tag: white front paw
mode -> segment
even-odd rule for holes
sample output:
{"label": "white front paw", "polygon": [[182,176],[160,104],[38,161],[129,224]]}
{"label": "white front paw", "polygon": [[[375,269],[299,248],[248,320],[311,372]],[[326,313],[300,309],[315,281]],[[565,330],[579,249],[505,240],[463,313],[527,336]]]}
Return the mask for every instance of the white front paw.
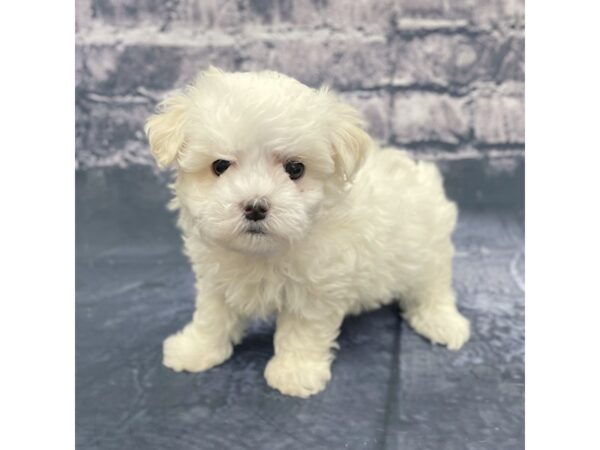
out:
{"label": "white front paw", "polygon": [[229,343],[215,343],[208,339],[202,337],[196,332],[194,328],[188,325],[181,331],[167,338],[163,343],[163,365],[176,371],[201,372],[222,363],[230,357],[232,352],[232,345]]}
{"label": "white front paw", "polygon": [[330,366],[330,361],[326,358],[322,360],[309,360],[293,355],[276,355],[269,362],[266,367],[264,375],[269,386],[280,391],[282,394],[304,398],[306,398],[323,390],[331,377]]}
{"label": "white front paw", "polygon": [[453,307],[433,307],[431,308],[424,308],[417,311],[410,312],[404,316],[416,332],[428,338],[435,343],[445,345],[451,350],[459,350],[469,338],[470,334],[470,325],[468,320],[463,316]]}

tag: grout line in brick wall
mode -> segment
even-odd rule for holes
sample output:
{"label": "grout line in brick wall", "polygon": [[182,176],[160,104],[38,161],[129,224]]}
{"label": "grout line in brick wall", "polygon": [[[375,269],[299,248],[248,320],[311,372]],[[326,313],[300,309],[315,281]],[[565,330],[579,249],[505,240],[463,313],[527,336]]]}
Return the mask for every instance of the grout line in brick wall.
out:
{"label": "grout line in brick wall", "polygon": [[388,24],[389,28],[386,34],[386,45],[388,49],[388,63],[387,65],[389,69],[388,78],[390,80],[390,84],[384,88],[389,95],[387,124],[386,125],[390,133],[388,140],[393,140],[395,137],[392,130],[394,129],[393,124],[394,116],[393,112],[395,107],[395,96],[393,90],[394,86],[393,85],[394,75],[396,72],[398,61],[398,57],[397,52],[390,51],[394,35],[393,31],[398,21],[397,18],[397,11],[394,11],[391,16]]}
{"label": "grout line in brick wall", "polygon": [[375,29],[355,28],[347,28],[341,29],[324,26],[277,26],[249,25],[232,29],[199,29],[188,25],[174,28],[170,14],[161,25],[142,25],[134,27],[123,27],[111,25],[96,21],[86,28],[77,30],[76,37],[76,45],[111,45],[115,44],[128,45],[164,45],[195,46],[200,42],[210,44],[242,42],[304,40],[308,41],[360,39],[364,41],[402,38],[407,40],[432,35],[455,35],[474,37],[484,34],[512,34],[523,30],[508,29],[491,29],[468,26],[462,21],[457,21],[452,25],[432,27],[426,20],[420,28],[419,21],[414,20],[410,26],[398,26],[391,22],[385,27]]}
{"label": "grout line in brick wall", "polygon": [[[426,93],[443,95],[455,98],[465,98],[470,105],[477,96],[488,97],[495,94],[501,95],[514,96],[514,92],[520,93],[524,87],[524,83],[520,81],[511,81],[498,84],[493,82],[483,83],[479,82],[461,85],[457,84],[446,85],[436,84],[415,84],[395,85],[392,80],[392,84],[385,84],[368,87],[356,86],[333,87],[335,92],[342,95],[349,94],[374,93],[372,94],[386,93],[390,94],[389,108],[393,112],[394,100],[394,95],[400,93]],[[139,85],[134,91],[114,94],[87,89],[81,87],[77,88],[77,96],[82,99],[98,103],[113,103],[118,104],[156,102],[163,98],[169,93],[179,89],[178,86],[168,90],[151,90]],[[391,71],[395,70],[392,63]],[[471,122],[474,117],[470,116]]]}
{"label": "grout line in brick wall", "polygon": [[97,24],[76,34],[76,45],[119,45],[174,46],[195,46],[200,43],[207,44],[232,44],[237,42],[280,41],[299,39],[310,41],[329,40],[348,40],[349,38],[369,40],[383,40],[385,36],[382,32],[375,33],[354,29],[340,31],[328,28],[312,28],[300,29],[296,28],[282,29],[276,29],[268,27],[245,27],[234,32],[218,29],[204,31],[189,27],[173,29],[162,32],[155,26],[144,26],[132,28],[123,28],[102,24]]}
{"label": "grout line in brick wall", "polygon": [[114,104],[114,105],[127,104],[146,104],[154,101],[155,98],[138,94],[112,95],[105,95],[92,92],[78,92],[78,97],[95,103]]}

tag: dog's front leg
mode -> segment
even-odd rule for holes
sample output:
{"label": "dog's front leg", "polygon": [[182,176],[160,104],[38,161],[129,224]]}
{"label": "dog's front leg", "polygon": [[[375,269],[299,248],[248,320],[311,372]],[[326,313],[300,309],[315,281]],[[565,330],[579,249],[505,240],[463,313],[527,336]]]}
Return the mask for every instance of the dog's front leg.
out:
{"label": "dog's front leg", "polygon": [[336,341],[343,318],[343,314],[337,313],[329,313],[304,315],[284,310],[277,315],[277,328],[274,341],[275,355],[269,362],[265,370],[265,377],[269,385],[284,394],[294,396],[306,398],[323,390],[331,377],[330,365],[333,359],[332,348],[336,347]]}
{"label": "dog's front leg", "polygon": [[245,320],[240,316],[232,311],[226,303],[223,297],[219,295],[206,295],[199,294],[193,320],[180,331],[166,339],[163,344],[163,365],[177,371],[200,372],[222,363],[228,359],[232,353],[233,345],[241,339],[244,329]]}

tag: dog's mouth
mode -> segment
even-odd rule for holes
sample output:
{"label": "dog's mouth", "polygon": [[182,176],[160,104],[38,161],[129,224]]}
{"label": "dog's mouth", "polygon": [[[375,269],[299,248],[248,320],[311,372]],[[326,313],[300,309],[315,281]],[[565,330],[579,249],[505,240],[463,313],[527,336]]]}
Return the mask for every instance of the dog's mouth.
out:
{"label": "dog's mouth", "polygon": [[256,224],[251,224],[246,228],[245,233],[248,234],[258,236],[265,235],[267,234],[265,229],[261,226]]}

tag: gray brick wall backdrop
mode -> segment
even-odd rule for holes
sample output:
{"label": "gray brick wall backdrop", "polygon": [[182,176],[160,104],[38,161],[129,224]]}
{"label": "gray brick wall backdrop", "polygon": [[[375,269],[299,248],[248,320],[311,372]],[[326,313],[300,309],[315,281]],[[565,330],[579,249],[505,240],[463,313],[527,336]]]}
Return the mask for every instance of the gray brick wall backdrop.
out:
{"label": "gray brick wall backdrop", "polygon": [[473,202],[501,202],[505,204],[522,202],[524,153],[524,0],[193,0],[76,0],[76,118],[76,159],[78,169],[152,164],[143,132],[143,122],[163,95],[192,81],[197,72],[211,64],[230,70],[276,69],[290,75],[313,87],[327,83],[365,114],[372,134],[383,144],[407,149],[418,157],[437,161],[445,174],[450,195]]}

